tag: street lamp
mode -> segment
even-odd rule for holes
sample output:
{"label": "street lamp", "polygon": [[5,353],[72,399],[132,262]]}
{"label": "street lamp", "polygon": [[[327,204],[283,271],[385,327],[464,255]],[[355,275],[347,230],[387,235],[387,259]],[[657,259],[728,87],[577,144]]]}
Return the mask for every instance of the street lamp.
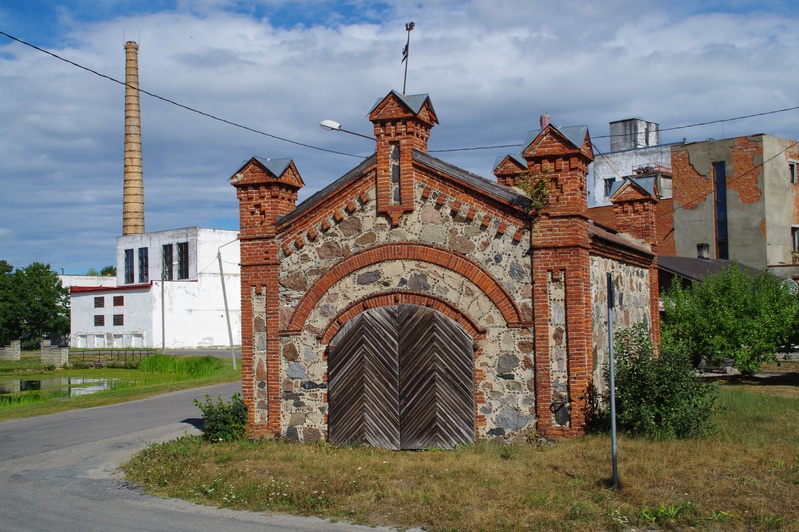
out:
{"label": "street lamp", "polygon": [[375,137],[372,137],[348,130],[342,129],[341,124],[332,120],[324,120],[319,123],[321,128],[330,131],[338,131],[364,138],[369,140],[376,141]]}

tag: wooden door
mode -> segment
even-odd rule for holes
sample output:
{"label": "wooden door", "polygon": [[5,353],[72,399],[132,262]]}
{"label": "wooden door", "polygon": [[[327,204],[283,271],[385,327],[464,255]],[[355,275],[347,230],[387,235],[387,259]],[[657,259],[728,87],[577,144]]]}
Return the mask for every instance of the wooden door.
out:
{"label": "wooden door", "polygon": [[468,443],[474,440],[473,350],[471,337],[455,322],[433,310],[412,305],[400,305],[368,310],[349,322],[334,338],[328,360],[329,440],[335,445],[358,443],[394,449],[422,449],[432,447],[452,448],[460,443]]}

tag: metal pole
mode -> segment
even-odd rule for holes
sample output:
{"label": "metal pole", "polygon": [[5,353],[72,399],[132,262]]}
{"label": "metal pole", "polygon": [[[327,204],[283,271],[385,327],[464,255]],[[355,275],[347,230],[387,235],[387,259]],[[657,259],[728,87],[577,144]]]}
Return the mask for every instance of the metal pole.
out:
{"label": "metal pole", "polygon": [[161,319],[162,333],[161,337],[162,341],[162,353],[165,354],[165,294],[164,285],[165,283],[163,279],[161,281]]}
{"label": "metal pole", "polygon": [[608,314],[609,359],[609,377],[610,399],[611,432],[612,454],[612,487],[615,491],[619,486],[618,479],[617,456],[617,443],[616,420],[615,397],[615,379],[613,322],[615,302],[615,292],[613,282],[612,275],[609,271],[607,274]]}
{"label": "metal pole", "polygon": [[224,277],[222,257],[221,256],[221,250],[218,250],[218,259],[223,296],[227,326],[229,336],[229,340],[233,370],[237,370],[237,366],[233,341],[232,330],[230,319],[229,310]]}

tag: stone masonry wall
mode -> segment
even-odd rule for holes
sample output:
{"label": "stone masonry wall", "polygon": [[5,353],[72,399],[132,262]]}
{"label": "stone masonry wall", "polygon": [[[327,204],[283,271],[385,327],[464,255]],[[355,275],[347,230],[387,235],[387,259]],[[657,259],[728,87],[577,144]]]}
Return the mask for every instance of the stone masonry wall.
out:
{"label": "stone masonry wall", "polygon": [[16,361],[20,360],[21,355],[20,344],[20,340],[11,341],[10,345],[4,347],[0,347],[0,360],[11,361]]}
{"label": "stone masonry wall", "polygon": [[44,340],[41,345],[40,358],[42,364],[48,366],[53,366],[56,368],[61,368],[68,365],[69,353],[69,347],[65,347],[51,346],[49,340]]}
{"label": "stone masonry wall", "polygon": [[649,272],[647,268],[636,266],[599,256],[591,256],[591,302],[592,308],[593,382],[596,391],[600,397],[607,393],[607,384],[604,371],[608,363],[607,290],[606,273],[612,272],[616,294],[616,305],[614,311],[614,332],[642,322],[650,326],[650,305]]}
{"label": "stone masonry wall", "polygon": [[[281,339],[282,433],[305,442],[325,437],[327,408],[326,397],[327,375],[326,346],[339,323],[357,314],[352,305],[386,293],[395,298],[412,297],[454,317],[458,318],[475,339],[475,385],[477,436],[513,438],[533,429],[535,420],[533,358],[533,337],[530,327],[507,328],[512,309],[486,294],[501,291],[509,297],[525,323],[532,319],[529,246],[530,234],[521,220],[500,216],[501,210],[460,200],[457,192],[418,173],[414,188],[415,210],[402,216],[399,225],[392,229],[389,217],[375,215],[375,188],[360,192],[357,202],[349,202],[347,208],[337,209],[321,224],[323,229],[297,246],[298,233],[281,234],[280,303],[281,329],[296,325],[292,320],[302,302],[318,283],[324,294],[310,309],[301,329]],[[366,257],[369,249],[387,250],[382,261],[366,261],[340,277],[333,276],[332,268],[351,257]],[[405,243],[417,253],[410,259],[391,258],[392,243]],[[286,242],[292,252],[286,256]]]}

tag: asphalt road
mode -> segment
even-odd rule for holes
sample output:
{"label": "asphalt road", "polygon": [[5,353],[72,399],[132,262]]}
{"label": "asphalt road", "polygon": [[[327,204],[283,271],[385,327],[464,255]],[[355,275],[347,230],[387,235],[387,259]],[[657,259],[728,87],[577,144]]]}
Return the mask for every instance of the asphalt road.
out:
{"label": "asphalt road", "polygon": [[172,531],[206,530],[259,531],[365,530],[367,528],[309,518],[215,509],[182,501],[162,499],[145,495],[140,488],[123,481],[117,466],[152,442],[161,442],[187,434],[199,434],[197,427],[201,423],[200,412],[193,403],[194,397],[202,400],[205,394],[226,398],[240,390],[240,383],[181,391],[132,402],[0,423],[0,529],[6,532],[21,531],[100,531],[117,530]]}

